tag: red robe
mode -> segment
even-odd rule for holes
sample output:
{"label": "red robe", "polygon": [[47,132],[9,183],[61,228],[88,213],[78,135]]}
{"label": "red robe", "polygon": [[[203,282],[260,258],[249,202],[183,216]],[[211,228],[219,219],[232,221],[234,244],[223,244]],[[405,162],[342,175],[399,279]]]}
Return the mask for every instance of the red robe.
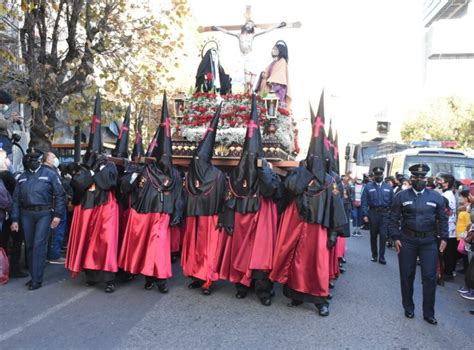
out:
{"label": "red robe", "polygon": [[[278,231],[273,268],[269,278],[273,281],[288,285],[288,287],[297,292],[308,294],[315,297],[327,297],[329,293],[329,251],[327,247],[328,235],[326,227],[319,224],[312,224],[301,220],[298,213],[295,201],[292,201],[282,215]],[[307,268],[310,266],[314,268]]]}
{"label": "red robe", "polygon": [[171,227],[171,251],[172,253],[179,252],[183,242],[184,233],[185,231],[184,224],[180,226],[175,226]]}
{"label": "red robe", "polygon": [[119,213],[118,204],[112,191],[109,191],[106,203],[100,205],[89,209],[84,209],[80,204],[75,207],[71,225],[65,267],[71,271],[74,278],[84,269],[112,272],[117,272],[118,268],[117,262],[119,219]]}
{"label": "red robe", "polygon": [[345,256],[346,244],[346,238],[344,237],[337,237],[336,250],[336,254],[338,259],[343,257]]}
{"label": "red robe", "polygon": [[273,253],[275,245],[277,229],[277,205],[272,201],[260,196],[260,209],[255,213],[242,214],[238,212],[235,213],[235,224],[232,236],[225,236],[222,241],[224,246],[219,265],[219,270],[220,278],[228,280],[235,283],[240,283],[249,287],[252,281],[252,276],[253,270],[262,270],[267,272],[271,270],[273,265]]}
{"label": "red robe", "polygon": [[170,214],[166,213],[138,213],[135,209],[131,208],[127,225],[125,230],[123,242],[119,260],[119,266],[129,273],[136,274],[141,274],[147,276],[152,276],[161,279],[166,279],[172,277],[170,246],[171,231],[169,226],[170,220]]}
{"label": "red robe", "polygon": [[196,278],[203,281],[208,284],[219,279],[218,266],[218,260],[223,243],[221,241],[225,233],[216,228],[218,221],[218,215],[210,216],[190,216],[186,217],[184,238],[182,247],[181,262],[184,275]]}
{"label": "red robe", "polygon": [[336,279],[339,275],[340,274],[339,263],[336,246],[335,246],[329,249],[329,275],[331,280]]}

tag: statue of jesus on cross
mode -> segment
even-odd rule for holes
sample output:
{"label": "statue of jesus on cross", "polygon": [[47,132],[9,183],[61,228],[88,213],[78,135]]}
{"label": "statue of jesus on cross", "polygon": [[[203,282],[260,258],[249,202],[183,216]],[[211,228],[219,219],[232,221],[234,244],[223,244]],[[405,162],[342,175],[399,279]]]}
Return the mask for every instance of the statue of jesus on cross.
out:
{"label": "statue of jesus on cross", "polygon": [[[246,93],[252,93],[255,78],[258,72],[258,68],[255,67],[255,61],[252,56],[253,42],[254,38],[267,33],[273,30],[284,27],[289,28],[301,28],[301,22],[290,23],[282,22],[278,24],[255,24],[251,19],[251,15],[250,6],[247,6],[245,15],[246,23],[242,26],[224,26],[200,27],[197,29],[201,32],[214,31],[219,31],[237,38],[239,41],[239,47],[243,57],[244,65],[244,80]],[[261,28],[265,30],[256,33],[255,28]],[[240,30],[240,33],[234,33],[235,30]]]}

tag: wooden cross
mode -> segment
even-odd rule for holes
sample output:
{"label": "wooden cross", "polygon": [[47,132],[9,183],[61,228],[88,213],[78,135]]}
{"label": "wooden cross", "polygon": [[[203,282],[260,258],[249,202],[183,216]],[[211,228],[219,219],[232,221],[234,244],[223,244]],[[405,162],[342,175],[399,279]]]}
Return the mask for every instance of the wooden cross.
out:
{"label": "wooden cross", "polygon": [[[283,23],[262,23],[260,24],[254,24],[256,28],[267,30],[268,29],[273,29],[277,26],[279,26]],[[238,31],[242,30],[243,25],[225,25],[218,27],[230,31]],[[292,22],[288,23],[285,23],[285,28],[301,28],[302,25],[301,22]],[[209,32],[214,31],[213,26],[199,26],[197,31],[201,33],[205,32]],[[252,21],[251,18],[251,6],[247,6],[245,16],[246,22]]]}

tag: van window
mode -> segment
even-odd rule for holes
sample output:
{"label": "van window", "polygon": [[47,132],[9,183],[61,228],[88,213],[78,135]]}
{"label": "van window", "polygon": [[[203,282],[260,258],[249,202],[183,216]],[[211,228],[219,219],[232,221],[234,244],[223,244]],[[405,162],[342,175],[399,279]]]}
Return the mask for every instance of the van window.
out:
{"label": "van window", "polygon": [[430,167],[430,171],[426,176],[433,176],[440,172],[450,173],[457,179],[474,179],[474,158],[466,158],[435,156],[429,157],[431,156],[407,156],[404,166],[405,173],[409,174],[408,168],[414,164],[425,163]]}
{"label": "van window", "polygon": [[396,173],[401,174],[408,174],[408,172],[404,171],[403,162],[403,156],[395,156],[397,157],[393,157],[392,164],[390,172],[390,175],[395,176]]}

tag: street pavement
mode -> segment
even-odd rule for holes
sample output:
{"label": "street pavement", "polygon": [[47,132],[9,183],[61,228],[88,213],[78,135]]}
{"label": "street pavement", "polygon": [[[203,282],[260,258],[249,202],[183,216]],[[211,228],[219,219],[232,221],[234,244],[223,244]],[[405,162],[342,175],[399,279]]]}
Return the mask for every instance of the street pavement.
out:
{"label": "street pavement", "polygon": [[318,317],[315,306],[307,304],[294,308],[286,307],[288,301],[282,294],[280,285],[275,287],[276,295],[270,308],[262,306],[253,293],[243,300],[236,299],[234,287],[229,283],[220,281],[211,296],[204,296],[197,290],[187,289],[188,280],[182,274],[178,263],[173,266],[175,277],[169,281],[170,293],[164,296],[155,289],[149,292],[143,288],[144,280],[140,277],[126,284],[119,284],[115,294],[105,294],[101,287],[85,287],[84,275],[72,280],[63,266],[47,265],[43,288],[29,292],[23,284],[29,279],[15,279],[0,288],[0,349],[125,349],[136,348],[185,349],[194,348],[311,349],[315,348],[336,349],[474,349],[474,317],[468,313],[469,308],[474,308],[474,303],[461,298],[455,290],[462,284],[462,276],[457,276],[455,281],[438,288],[436,306],[437,327],[423,321],[421,310],[421,286],[418,269],[415,290],[415,319],[404,318],[401,301],[396,253],[392,250],[386,251],[387,265],[370,262],[370,251],[367,231],[363,231],[363,237],[348,239],[346,272],[336,282],[328,317]]}

